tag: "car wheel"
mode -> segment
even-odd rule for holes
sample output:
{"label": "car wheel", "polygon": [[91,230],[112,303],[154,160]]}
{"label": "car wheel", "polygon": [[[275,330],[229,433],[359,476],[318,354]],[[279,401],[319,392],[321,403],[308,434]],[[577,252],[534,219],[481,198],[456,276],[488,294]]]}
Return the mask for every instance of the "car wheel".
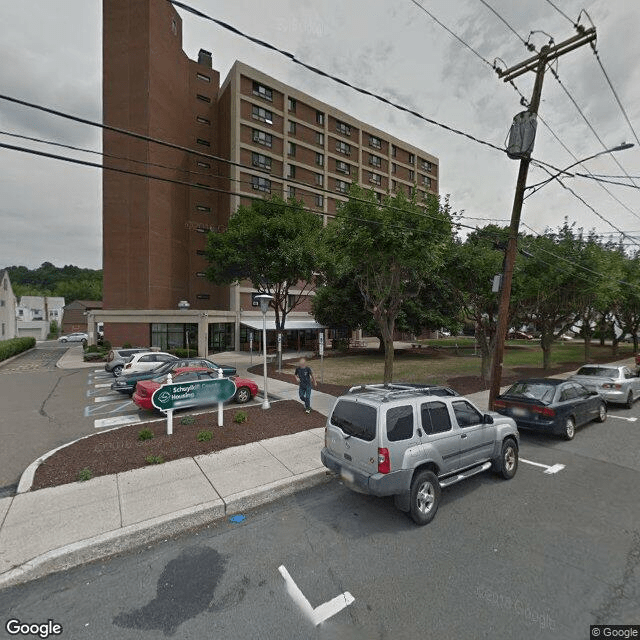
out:
{"label": "car wheel", "polygon": [[249,401],[252,397],[250,389],[247,387],[242,387],[237,390],[235,397],[235,402],[239,404],[243,404]]}
{"label": "car wheel", "polygon": [[492,469],[506,480],[513,478],[515,476],[518,466],[518,449],[514,439],[508,438],[503,441],[500,458],[493,461]]}
{"label": "car wheel", "polygon": [[629,391],[629,392],[625,406],[626,409],[632,409],[634,400],[632,391]]}
{"label": "car wheel", "polygon": [[123,365],[117,365],[113,368],[112,372],[115,377],[119,377],[122,373],[123,369]]}
{"label": "car wheel", "polygon": [[573,440],[575,433],[575,423],[573,418],[569,417],[566,421],[563,435],[566,440]]}
{"label": "car wheel", "polygon": [[67,339],[65,338],[63,339],[62,337],[60,340],[61,343],[66,343],[67,341]]}
{"label": "car wheel", "polygon": [[596,421],[600,423],[604,423],[606,421],[607,417],[607,408],[604,402],[600,404],[598,418],[597,416]]}
{"label": "car wheel", "polygon": [[89,343],[88,342],[86,339],[81,339],[83,340],[81,342],[83,346],[85,346]]}
{"label": "car wheel", "polygon": [[426,525],[435,517],[439,504],[441,489],[437,477],[433,472],[425,470],[417,473],[413,479],[410,491],[410,515],[414,522],[419,525]]}

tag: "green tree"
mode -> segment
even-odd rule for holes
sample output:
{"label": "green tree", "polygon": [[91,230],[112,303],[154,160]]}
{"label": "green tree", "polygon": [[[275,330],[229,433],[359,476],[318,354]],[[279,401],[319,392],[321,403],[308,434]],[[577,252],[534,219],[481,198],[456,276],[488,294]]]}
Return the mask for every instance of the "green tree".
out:
{"label": "green tree", "polygon": [[430,275],[438,271],[443,265],[445,253],[451,242],[451,219],[448,202],[441,204],[436,196],[429,196],[421,207],[415,198],[409,201],[403,193],[385,197],[383,204],[378,203],[373,192],[364,190],[357,185],[352,185],[349,200],[340,206],[335,218],[326,228],[325,243],[335,254],[335,271],[339,276],[352,274],[366,308],[372,315],[382,337],[385,353],[384,382],[389,383],[393,377],[393,341],[396,322],[404,302],[419,295]]}
{"label": "green tree", "polygon": [[[227,230],[223,233],[209,233],[206,253],[209,264],[206,276],[215,284],[226,285],[248,279],[257,291],[274,296],[271,305],[275,309],[276,328],[278,332],[284,331],[287,314],[296,307],[313,286],[319,251],[319,236],[322,226],[322,220],[318,215],[305,210],[301,202],[293,200],[286,202],[276,195],[266,200],[254,200],[250,206],[240,206],[235,214],[231,216]],[[292,289],[298,290],[297,294],[291,294]]]}

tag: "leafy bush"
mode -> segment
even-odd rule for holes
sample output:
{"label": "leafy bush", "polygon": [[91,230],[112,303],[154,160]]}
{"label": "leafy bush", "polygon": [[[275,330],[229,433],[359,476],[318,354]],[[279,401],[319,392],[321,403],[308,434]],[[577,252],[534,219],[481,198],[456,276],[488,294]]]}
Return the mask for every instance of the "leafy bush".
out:
{"label": "leafy bush", "polygon": [[93,475],[92,471],[90,468],[86,467],[78,471],[77,476],[77,481],[79,482],[83,482],[91,479]]}
{"label": "leafy bush", "polygon": [[101,351],[95,352],[87,351],[84,355],[83,359],[88,362],[93,361],[101,361],[105,359],[106,353]]}
{"label": "leafy bush", "polygon": [[128,349],[132,348],[132,345],[129,343],[124,343],[122,346],[123,349]]}
{"label": "leafy bush", "polygon": [[21,338],[16,338],[8,340],[0,341],[0,361],[5,360],[13,356],[23,352],[31,348],[35,347],[36,339],[32,337],[25,337]]}
{"label": "leafy bush", "polygon": [[180,424],[183,425],[193,425],[196,421],[194,416],[187,415],[187,416],[182,417],[180,420]]}
{"label": "leafy bush", "polygon": [[103,349],[107,352],[108,352],[111,350],[112,346],[109,340],[103,340],[101,345]]}
{"label": "leafy bush", "polygon": [[153,431],[151,429],[145,428],[140,431],[138,435],[138,440],[140,441],[144,441],[153,439],[154,435]]}
{"label": "leafy bush", "polygon": [[197,441],[200,442],[204,442],[209,441],[213,438],[213,434],[212,431],[206,430],[201,430],[197,435]]}
{"label": "leafy bush", "polygon": [[164,462],[164,459],[162,455],[147,455],[145,458],[145,462],[148,464],[160,464]]}
{"label": "leafy bush", "polygon": [[180,348],[170,349],[169,353],[173,354],[180,358],[197,357],[197,349],[188,349],[190,350]]}
{"label": "leafy bush", "polygon": [[247,422],[248,418],[247,414],[243,411],[239,411],[234,414],[233,422],[240,424]]}
{"label": "leafy bush", "polygon": [[89,353],[98,353],[99,349],[97,345],[88,345],[86,348],[86,352]]}

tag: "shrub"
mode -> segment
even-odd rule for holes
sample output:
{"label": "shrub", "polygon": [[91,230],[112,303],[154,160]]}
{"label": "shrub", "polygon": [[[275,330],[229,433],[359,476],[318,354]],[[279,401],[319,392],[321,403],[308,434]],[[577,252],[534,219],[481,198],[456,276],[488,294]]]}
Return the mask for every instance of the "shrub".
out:
{"label": "shrub", "polygon": [[183,417],[180,420],[180,424],[185,425],[192,425],[196,422],[195,417],[188,415]]}
{"label": "shrub", "polygon": [[25,337],[21,338],[16,338],[8,340],[0,341],[0,361],[5,360],[13,356],[23,352],[31,348],[35,347],[36,341],[34,337]]}
{"label": "shrub", "polygon": [[197,435],[197,441],[202,442],[210,441],[213,437],[213,435],[212,431],[206,430],[201,430]]}
{"label": "shrub", "polygon": [[107,352],[108,352],[111,350],[112,346],[109,340],[103,340],[101,345],[103,349]]}
{"label": "shrub", "polygon": [[104,353],[87,351],[84,355],[83,359],[88,362],[93,361],[99,361],[104,359],[105,355]]}
{"label": "shrub", "polygon": [[123,349],[128,349],[132,348],[132,345],[129,343],[124,343],[122,346]]}
{"label": "shrub", "polygon": [[160,464],[164,462],[164,459],[162,455],[147,455],[145,458],[145,462],[148,464]]}
{"label": "shrub", "polygon": [[86,348],[86,352],[89,353],[98,353],[99,349],[97,345],[88,345]]}
{"label": "shrub", "polygon": [[151,429],[145,428],[140,431],[138,435],[138,440],[140,441],[144,441],[153,439],[154,435],[153,431]]}
{"label": "shrub", "polygon": [[77,481],[79,482],[83,482],[91,479],[93,475],[92,471],[90,468],[86,467],[78,471],[77,476]]}
{"label": "shrub", "polygon": [[247,422],[248,418],[247,414],[243,411],[239,411],[234,414],[233,422],[240,424]]}
{"label": "shrub", "polygon": [[190,350],[180,348],[170,349],[169,353],[173,354],[180,358],[195,357],[197,356],[197,349],[188,349]]}

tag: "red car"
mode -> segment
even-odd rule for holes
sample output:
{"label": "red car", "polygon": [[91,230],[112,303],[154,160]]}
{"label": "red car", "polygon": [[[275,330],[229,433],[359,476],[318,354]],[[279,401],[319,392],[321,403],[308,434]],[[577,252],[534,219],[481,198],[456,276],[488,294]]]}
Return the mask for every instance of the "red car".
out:
{"label": "red car", "polygon": [[[150,410],[155,410],[152,404],[152,396],[155,390],[166,383],[167,375],[162,376],[151,380],[142,380],[137,383],[132,399],[137,406],[143,409]],[[213,372],[209,369],[201,367],[187,367],[177,369],[173,372],[172,381],[178,383],[186,382],[194,380],[210,379],[218,377],[217,373]],[[258,392],[258,386],[251,380],[232,376],[231,379],[235,382],[237,390],[233,399],[240,404],[250,401]]]}

